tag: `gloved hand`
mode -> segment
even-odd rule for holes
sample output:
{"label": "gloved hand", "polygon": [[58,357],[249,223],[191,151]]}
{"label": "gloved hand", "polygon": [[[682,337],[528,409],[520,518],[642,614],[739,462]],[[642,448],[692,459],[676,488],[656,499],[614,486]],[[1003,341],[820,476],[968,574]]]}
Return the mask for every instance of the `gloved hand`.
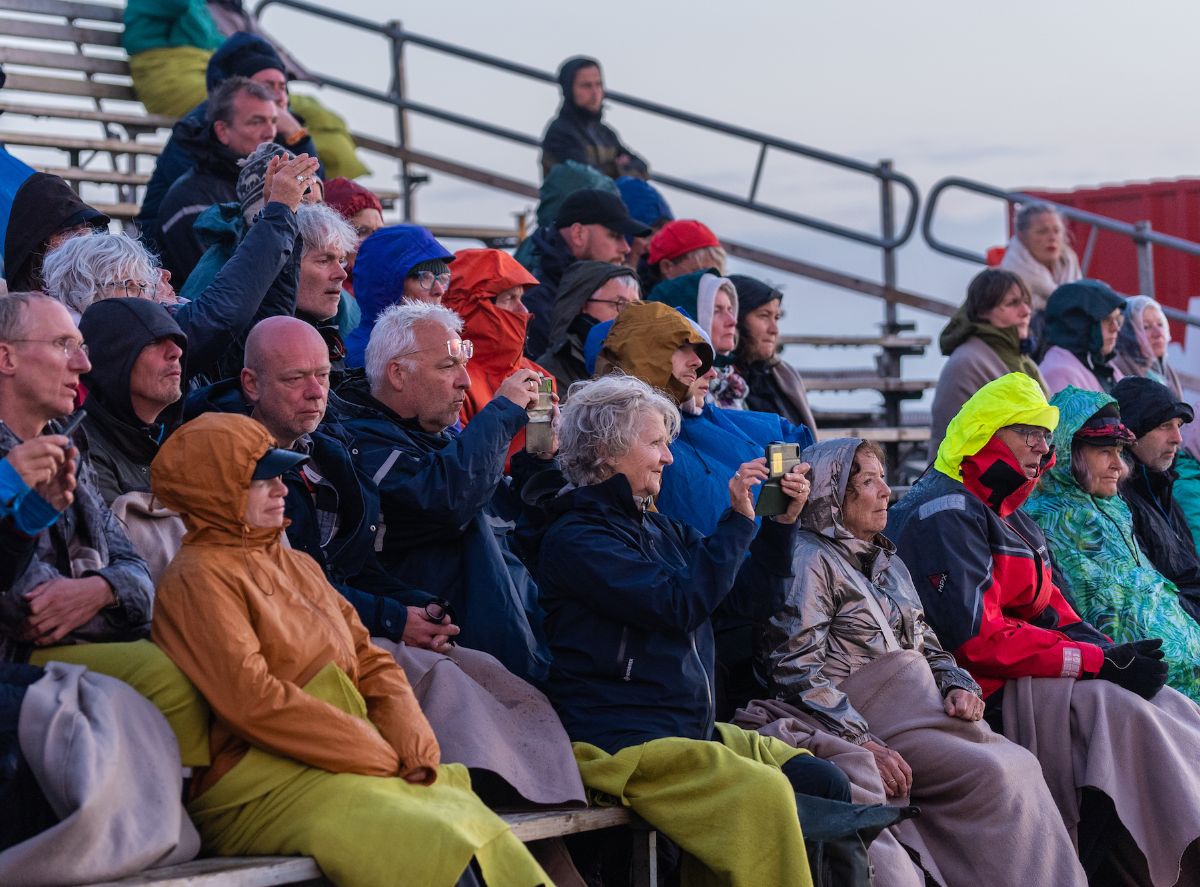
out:
{"label": "gloved hand", "polygon": [[1110,681],[1131,691],[1146,699],[1151,699],[1166,682],[1168,670],[1161,647],[1162,640],[1154,638],[1118,645],[1105,651],[1103,664],[1098,674],[1099,678]]}

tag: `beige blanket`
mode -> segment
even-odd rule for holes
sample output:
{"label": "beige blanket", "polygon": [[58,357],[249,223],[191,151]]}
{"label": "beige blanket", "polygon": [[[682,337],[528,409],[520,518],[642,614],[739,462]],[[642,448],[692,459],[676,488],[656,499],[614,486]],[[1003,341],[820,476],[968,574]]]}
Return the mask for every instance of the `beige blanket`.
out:
{"label": "beige blanket", "polygon": [[498,660],[485,653],[456,646],[446,655],[376,638],[372,641],[392,654],[403,668],[420,705],[436,735],[444,761],[464,764],[473,770],[485,770],[501,778],[527,802],[547,805],[586,803],[585,792],[568,737],[550,703],[542,693],[504,668]]}
{"label": "beige blanket", "polygon": [[[1032,755],[991,731],[984,722],[968,722],[947,716],[927,662],[915,651],[903,650],[885,654],[838,685],[867,721],[873,734],[902,756],[914,772],[910,801],[921,808],[921,815],[912,822],[931,855],[943,883],[950,885],[980,884],[1025,887],[1036,885],[1087,885],[1070,838]],[[884,790],[877,773],[863,777],[880,799]],[[1033,852],[1012,852],[1023,847]]]}
{"label": "beige blanket", "polygon": [[153,867],[177,864],[194,858],[201,841],[182,807],[181,765],[177,743],[165,719],[153,705],[124,683],[73,664],[50,662],[42,679],[28,688],[21,709],[18,731],[20,746],[42,790],[61,822],[53,827],[0,853],[0,885],[54,885],[88,883],[120,878]]}
{"label": "beige blanket", "polygon": [[[1165,686],[1150,703],[1108,681],[1040,678],[1024,678],[1007,683],[1002,704],[1005,734],[1035,754],[1072,838],[1078,825],[1080,789],[1090,787],[1102,791],[1114,802],[1118,815],[1144,854],[1155,887],[1200,884],[1200,870],[1180,871],[1183,854],[1200,836],[1200,708],[1177,691]],[[1194,847],[1188,862],[1197,860]]]}

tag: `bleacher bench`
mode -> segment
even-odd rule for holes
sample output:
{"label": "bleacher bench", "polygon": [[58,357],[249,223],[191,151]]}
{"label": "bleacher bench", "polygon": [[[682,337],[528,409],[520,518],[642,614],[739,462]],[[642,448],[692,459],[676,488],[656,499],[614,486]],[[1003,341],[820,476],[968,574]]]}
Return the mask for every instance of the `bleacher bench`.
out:
{"label": "bleacher bench", "polygon": [[[308,857],[259,857],[218,857],[199,859],[178,865],[155,869],[114,881],[97,883],[94,887],[134,887],[139,884],[157,887],[266,887],[283,884],[327,884],[315,862]],[[528,811],[512,811],[500,813],[518,838],[526,843],[548,838],[618,827],[632,827],[637,837],[634,843],[633,887],[653,887],[657,882],[657,834],[625,807],[562,807]]]}

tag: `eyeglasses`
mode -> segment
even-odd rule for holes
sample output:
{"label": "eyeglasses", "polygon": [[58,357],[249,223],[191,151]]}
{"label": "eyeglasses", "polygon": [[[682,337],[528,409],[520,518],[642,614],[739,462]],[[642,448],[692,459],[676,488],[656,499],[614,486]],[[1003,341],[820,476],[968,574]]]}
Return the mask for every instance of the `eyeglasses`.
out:
{"label": "eyeglasses", "polygon": [[82,340],[64,336],[53,340],[39,339],[20,339],[10,340],[10,344],[35,343],[50,344],[61,350],[65,358],[70,360],[77,352],[81,352],[86,358],[89,354],[88,347]]}
{"label": "eyeglasses", "polygon": [[618,313],[622,312],[634,300],[618,299],[613,300],[596,298],[590,298],[586,301],[602,304],[613,305]]}
{"label": "eyeglasses", "polygon": [[450,624],[454,622],[454,617],[453,610],[449,602],[444,599],[436,598],[426,603],[424,611],[425,618],[429,621],[438,624],[442,624],[445,618],[449,617]]}
{"label": "eyeglasses", "polygon": [[1111,330],[1118,331],[1123,327],[1125,320],[1123,315],[1118,315],[1115,317],[1105,317],[1101,322],[1104,327]]}
{"label": "eyeglasses", "polygon": [[104,290],[111,290],[115,293],[123,291],[126,297],[155,298],[160,281],[148,282],[130,279],[117,281],[106,281],[101,285]]}
{"label": "eyeglasses", "polygon": [[446,272],[439,274],[435,274],[431,271],[425,270],[408,275],[410,279],[416,280],[421,289],[425,291],[430,291],[435,282],[444,290],[448,289],[451,278],[450,272]]}
{"label": "eyeglasses", "polygon": [[1022,437],[1030,448],[1034,448],[1040,444],[1044,444],[1048,448],[1053,447],[1053,435],[1050,431],[1040,428],[1034,428],[1026,426],[1010,426],[1010,430]]}
{"label": "eyeglasses", "polygon": [[[472,358],[474,350],[472,341],[464,339],[453,339],[447,341],[444,346],[449,358],[464,364]],[[423,352],[440,350],[441,346],[434,346],[429,348],[417,349],[397,354],[394,358],[400,358]]]}

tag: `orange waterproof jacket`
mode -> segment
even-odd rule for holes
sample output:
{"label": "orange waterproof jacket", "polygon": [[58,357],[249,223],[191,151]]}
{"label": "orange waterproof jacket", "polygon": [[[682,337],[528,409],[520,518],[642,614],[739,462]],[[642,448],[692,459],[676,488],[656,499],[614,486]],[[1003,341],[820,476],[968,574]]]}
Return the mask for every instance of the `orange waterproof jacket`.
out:
{"label": "orange waterproof jacket", "polygon": [[[465,249],[455,253],[451,284],[442,303],[464,319],[463,338],[473,341],[474,355],[467,367],[472,382],[460,414],[464,425],[489,402],[504,379],[520,368],[531,369],[545,376],[551,374],[524,355],[526,330],[531,314],[508,311],[497,307],[493,300],[499,294],[514,287],[530,287],[538,285],[538,280],[506,252],[492,249]],[[525,434],[523,430],[515,436],[509,452],[510,456],[524,447]]]}
{"label": "orange waterproof jacket", "polygon": [[[389,654],[372,644],[353,607],[332,588],[314,559],[280,544],[283,528],[250,528],[243,521],[254,465],[271,445],[271,436],[259,423],[241,415],[208,413],[181,427],[163,446],[151,465],[153,492],[164,505],[182,514],[187,530],[181,549],[158,582],[151,637],[199,689],[215,713],[210,738],[213,765],[201,775],[194,790],[197,795],[213,785],[240,760],[251,744],[326,771],[388,777],[419,774],[432,783],[440,760],[438,744],[401,668]],[[362,720],[304,692],[301,688],[331,661],[345,673],[364,698],[370,720]]]}

